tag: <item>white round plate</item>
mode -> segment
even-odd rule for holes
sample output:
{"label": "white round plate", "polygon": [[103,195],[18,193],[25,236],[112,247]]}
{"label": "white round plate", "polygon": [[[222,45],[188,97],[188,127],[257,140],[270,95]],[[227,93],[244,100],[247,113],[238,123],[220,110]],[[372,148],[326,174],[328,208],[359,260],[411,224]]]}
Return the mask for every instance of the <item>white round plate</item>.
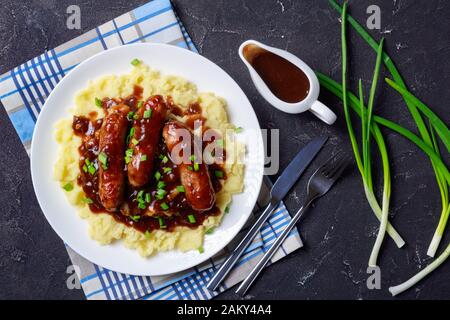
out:
{"label": "white round plate", "polygon": [[[235,237],[248,218],[256,202],[262,181],[264,161],[263,150],[263,142],[258,121],[252,107],[244,93],[232,78],[218,66],[204,57],[185,49],[169,45],[141,43],[123,46],[99,53],[80,64],[62,79],[48,97],[36,124],[31,149],[31,172],[35,192],[41,208],[51,226],[67,245],[84,257],[92,262],[111,270],[128,274],[154,276],[178,272],[200,264],[220,251]],[[246,144],[247,150],[245,164],[244,192],[233,197],[229,213],[225,215],[221,224],[212,234],[205,237],[204,252],[191,251],[184,253],[174,250],[157,254],[148,258],[142,258],[136,250],[127,249],[120,241],[104,246],[89,238],[87,222],[79,217],[74,207],[70,205],[59,183],[53,180],[53,170],[58,148],[54,135],[54,124],[59,120],[70,116],[68,109],[74,105],[74,97],[78,91],[87,86],[89,80],[94,80],[103,75],[129,73],[132,67],[130,63],[135,57],[164,74],[171,74],[183,77],[196,84],[199,91],[210,91],[224,98],[227,102],[230,121],[237,126],[243,128],[242,133],[238,134],[238,139],[252,142]]]}

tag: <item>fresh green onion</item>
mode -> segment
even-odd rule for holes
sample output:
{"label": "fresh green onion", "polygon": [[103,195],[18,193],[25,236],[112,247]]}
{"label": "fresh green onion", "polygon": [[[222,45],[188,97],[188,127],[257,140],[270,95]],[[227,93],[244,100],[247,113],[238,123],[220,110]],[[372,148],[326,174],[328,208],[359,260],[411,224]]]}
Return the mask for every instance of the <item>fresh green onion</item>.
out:
{"label": "fresh green onion", "polygon": [[64,190],[68,192],[72,191],[74,187],[73,187],[72,183],[68,182],[69,183],[66,183],[63,187]]}
{"label": "fresh green onion", "polygon": [[[347,2],[344,2],[341,18],[341,32],[342,54],[342,87],[344,111],[346,123],[357,165],[361,175],[366,197],[369,203],[376,203],[377,201],[373,191],[372,180],[372,175],[370,167],[370,135],[374,97],[381,62],[382,48],[378,50],[377,59],[370,93],[368,110],[367,115],[363,112],[361,117],[363,126],[363,160],[361,158],[351,119],[348,103],[347,80],[347,48],[346,35],[347,13]],[[380,226],[376,241],[369,260],[369,266],[376,266],[378,254],[387,226],[390,189],[390,175],[388,167],[385,166],[385,160],[388,156],[384,146],[384,139],[379,139],[378,143],[383,160],[384,180],[383,204],[380,216]],[[363,100],[362,85],[360,80],[359,85],[360,98],[359,103],[363,111]],[[383,141],[380,147],[380,141]]]}
{"label": "fresh green onion", "polygon": [[180,185],[176,187],[177,191],[180,192],[185,192],[185,190],[184,186]]}
{"label": "fresh green onion", "polygon": [[144,155],[141,155],[140,161],[143,162],[147,160],[147,155],[143,154]]}
{"label": "fresh green onion", "polygon": [[169,160],[167,156],[164,155],[162,158],[162,163],[166,164],[168,161]]}
{"label": "fresh green onion", "polygon": [[229,209],[230,210],[228,206],[225,208],[225,213],[229,213]]}
{"label": "fresh green onion", "polygon": [[138,120],[139,119],[139,115],[135,113],[133,116],[134,121],[135,120]]}
{"label": "fresh green onion", "polygon": [[100,108],[102,108],[102,100],[96,97],[95,100],[95,105]]}
{"label": "fresh green onion", "polygon": [[204,253],[204,249],[202,245],[201,247],[198,248],[198,252],[201,254]]}
{"label": "fresh green onion", "polygon": [[164,173],[171,173],[172,171],[173,170],[169,167],[164,167],[163,170]]}
{"label": "fresh green onion", "polygon": [[191,166],[186,167],[189,169],[187,170],[193,171],[193,167]]}
{"label": "fresh green onion", "polygon": [[145,196],[145,202],[150,203],[151,201],[151,194],[150,193],[146,193]]}
{"label": "fresh green onion", "polygon": [[158,170],[154,175],[155,179],[159,181],[161,177],[161,174]]}
{"label": "fresh green onion", "polygon": [[137,66],[142,62],[138,59],[136,58],[135,58],[130,62],[132,64],[130,65]]}
{"label": "fresh green onion", "polygon": [[196,160],[196,156],[195,155],[191,155],[189,158],[191,162],[194,162]]}
{"label": "fresh green onion", "polygon": [[241,127],[236,127],[235,130],[236,133],[241,133],[243,130],[243,128]]}
{"label": "fresh green onion", "polygon": [[88,171],[88,166],[87,165],[83,165],[82,170],[83,168],[83,171],[87,173]]}
{"label": "fresh green onion", "polygon": [[215,170],[214,173],[215,177],[219,178],[223,178],[223,171],[217,170]]}
{"label": "fresh green onion", "polygon": [[137,103],[136,107],[139,108],[141,108],[143,105],[143,101],[141,100],[140,99]]}
{"label": "fresh green onion", "polygon": [[214,232],[215,228],[213,227],[208,229],[207,229],[205,233],[206,234],[212,234]]}
{"label": "fresh green onion", "polygon": [[150,108],[149,110],[145,110],[143,116],[144,120],[145,119],[151,118],[152,114],[152,110]]}
{"label": "fresh green onion", "polygon": [[146,238],[146,239],[150,239],[151,233],[149,230],[146,230],[144,234]]}
{"label": "fresh green onion", "polygon": [[194,163],[193,167],[194,169],[194,171],[199,171],[200,167],[199,169],[199,164],[198,163]]}
{"label": "fresh green onion", "polygon": [[189,214],[191,215],[188,215],[188,219],[191,224],[197,223],[196,222],[196,220],[194,215],[193,214]]}
{"label": "fresh green onion", "polygon": [[139,144],[139,140],[135,139],[137,138],[132,138],[132,140],[131,140],[133,145],[135,145],[135,146]]}

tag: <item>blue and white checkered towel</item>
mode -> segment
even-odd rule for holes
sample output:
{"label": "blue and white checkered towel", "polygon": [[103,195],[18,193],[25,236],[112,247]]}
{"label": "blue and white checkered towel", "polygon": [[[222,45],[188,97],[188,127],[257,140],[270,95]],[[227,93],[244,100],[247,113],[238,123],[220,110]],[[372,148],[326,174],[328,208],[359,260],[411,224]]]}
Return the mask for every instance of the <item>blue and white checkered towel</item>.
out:
{"label": "blue and white checkered towel", "polygon": [[[46,98],[57,83],[72,69],[82,61],[103,50],[136,42],[155,42],[172,44],[197,52],[193,43],[174,11],[169,0],[155,0],[114,19],[23,64],[6,73],[0,77],[0,98],[25,148],[29,152],[35,123]],[[200,300],[209,299],[239,282],[243,279],[291,219],[284,205],[282,203],[261,230],[260,235],[247,250],[230,275],[217,292],[211,293],[204,287],[233,245],[231,244],[215,257],[196,267],[179,273],[166,276],[150,277],[132,276],[111,271],[89,262],[68,247],[67,249],[87,299],[195,299]],[[298,231],[294,229],[272,260],[273,263],[302,246]],[[264,204],[270,184],[269,179],[265,179],[257,206]],[[240,236],[246,231],[245,227]]]}

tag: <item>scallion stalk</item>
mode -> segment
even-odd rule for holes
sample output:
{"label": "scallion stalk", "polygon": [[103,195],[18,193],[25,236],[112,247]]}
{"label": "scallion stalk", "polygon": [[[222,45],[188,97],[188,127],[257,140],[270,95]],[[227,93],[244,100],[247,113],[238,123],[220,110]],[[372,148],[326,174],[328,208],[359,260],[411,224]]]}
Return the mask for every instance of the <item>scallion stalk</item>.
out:
{"label": "scallion stalk", "polygon": [[[369,266],[375,266],[381,245],[388,226],[388,214],[390,197],[391,183],[388,157],[385,143],[380,131],[377,130],[376,139],[382,158],[384,177],[384,187],[382,204],[382,208],[380,209],[373,190],[370,153],[370,133],[372,126],[373,105],[380,67],[383,50],[381,45],[377,51],[377,56],[373,79],[370,91],[367,113],[365,112],[361,79],[359,82],[359,99],[363,131],[362,136],[363,136],[362,143],[363,154],[362,161],[360,154],[352,124],[349,110],[347,93],[347,53],[346,30],[347,4],[345,1],[341,16],[342,69],[342,98],[346,123],[349,134],[352,147],[358,168],[361,174],[363,184],[366,197],[373,210],[380,221],[380,228],[371,254],[369,260]],[[401,246],[405,243],[401,238],[396,241]]]}

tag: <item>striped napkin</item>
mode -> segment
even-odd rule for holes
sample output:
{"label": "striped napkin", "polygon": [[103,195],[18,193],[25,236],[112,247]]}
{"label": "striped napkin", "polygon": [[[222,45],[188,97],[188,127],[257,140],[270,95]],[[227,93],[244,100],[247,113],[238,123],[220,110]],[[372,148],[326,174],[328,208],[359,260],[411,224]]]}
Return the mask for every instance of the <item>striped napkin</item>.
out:
{"label": "striped napkin", "polygon": [[[197,52],[196,48],[174,11],[169,0],[155,0],[118,17],[78,37],[42,54],[4,74],[0,78],[0,100],[7,112],[25,148],[29,154],[34,125],[46,98],[60,80],[79,63],[97,53],[118,46],[138,42],[154,42],[171,44]],[[261,230],[260,234],[242,256],[232,272],[217,292],[209,292],[205,285],[232,248],[235,242],[246,232],[247,228],[242,230],[235,241],[213,258],[198,266],[182,272],[165,276],[147,277],[126,275],[108,270],[83,258],[66,245],[66,247],[87,299],[162,299],[166,300],[187,299],[205,300],[212,297],[243,280],[262,255],[267,250],[291,219],[284,205],[282,203]],[[270,262],[275,262],[302,246],[298,231],[294,229]],[[271,183],[269,179],[265,178],[255,211],[266,202]]]}

